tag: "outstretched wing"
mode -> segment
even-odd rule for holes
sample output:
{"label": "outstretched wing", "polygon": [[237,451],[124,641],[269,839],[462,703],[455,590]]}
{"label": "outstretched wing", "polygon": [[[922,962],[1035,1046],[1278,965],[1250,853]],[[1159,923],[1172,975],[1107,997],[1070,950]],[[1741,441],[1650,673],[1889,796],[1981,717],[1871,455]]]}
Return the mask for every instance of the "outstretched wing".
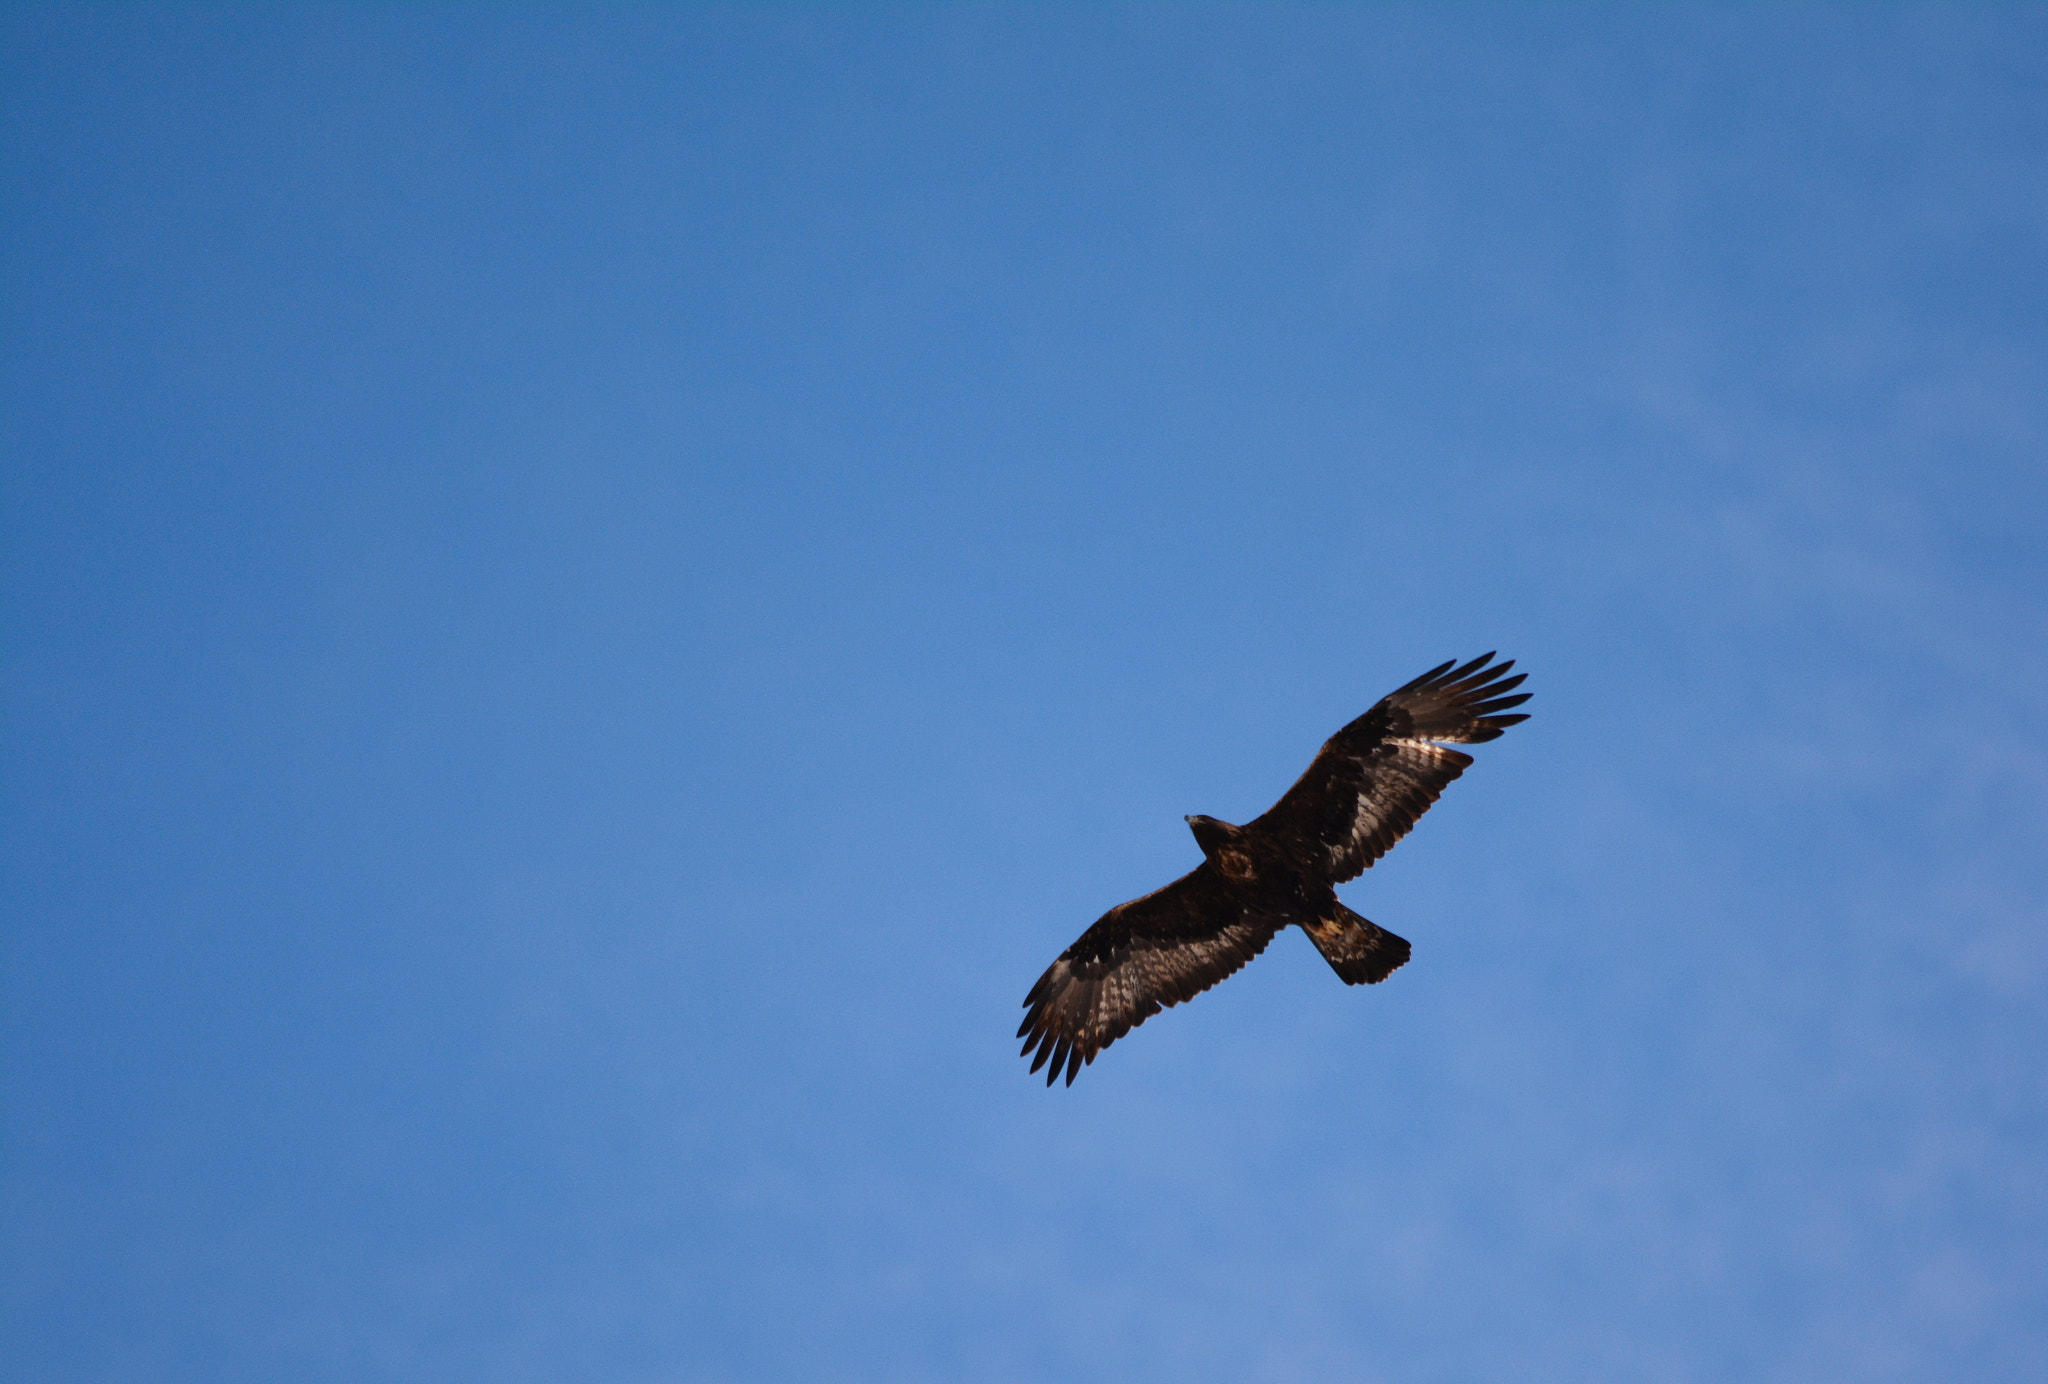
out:
{"label": "outstretched wing", "polygon": [[1529,700],[1529,694],[1508,695],[1527,675],[1506,676],[1514,660],[1491,666],[1492,653],[1460,666],[1446,663],[1392,693],[1329,739],[1299,781],[1266,813],[1248,826],[1283,841],[1303,867],[1322,872],[1333,884],[1354,878],[1393,847],[1473,759],[1439,742],[1478,743],[1496,739],[1506,727],[1528,719],[1525,714],[1500,714]]}
{"label": "outstretched wing", "polygon": [[1018,1032],[1035,1073],[1049,1061],[1048,1086],[1064,1071],[1067,1084],[1101,1050],[1158,1011],[1189,999],[1230,975],[1262,951],[1287,919],[1249,911],[1232,897],[1212,864],[1207,862],[1160,890],[1110,909],[1052,964],[1024,999],[1027,1014]]}

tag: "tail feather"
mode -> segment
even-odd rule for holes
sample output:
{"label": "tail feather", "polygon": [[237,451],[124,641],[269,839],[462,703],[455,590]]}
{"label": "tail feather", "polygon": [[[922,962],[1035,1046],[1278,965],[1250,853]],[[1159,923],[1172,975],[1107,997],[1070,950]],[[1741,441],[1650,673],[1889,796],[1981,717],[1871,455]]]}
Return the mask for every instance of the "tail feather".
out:
{"label": "tail feather", "polygon": [[1343,981],[1349,985],[1379,983],[1411,958],[1411,946],[1407,940],[1379,927],[1338,902],[1329,917],[1302,924],[1304,931]]}

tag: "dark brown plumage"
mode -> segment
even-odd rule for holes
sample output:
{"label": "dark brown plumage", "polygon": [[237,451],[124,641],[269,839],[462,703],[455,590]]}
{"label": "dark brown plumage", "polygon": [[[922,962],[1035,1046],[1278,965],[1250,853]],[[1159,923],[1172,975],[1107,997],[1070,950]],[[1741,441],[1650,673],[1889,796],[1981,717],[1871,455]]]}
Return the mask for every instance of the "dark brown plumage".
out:
{"label": "dark brown plumage", "polygon": [[1473,759],[1446,744],[1488,742],[1528,716],[1506,712],[1530,699],[1513,691],[1527,675],[1506,676],[1514,661],[1493,665],[1491,653],[1457,667],[1448,662],[1390,694],[1330,739],[1295,785],[1267,812],[1244,827],[1197,815],[1187,820],[1206,858],[1193,871],[1163,888],[1109,910],[1050,966],[1023,1002],[1028,1012],[1018,1032],[1034,1073],[1049,1063],[1048,1086],[1064,1072],[1067,1083],[1102,1050],[1148,1017],[1214,986],[1261,952],[1280,928],[1298,924],[1346,984],[1378,983],[1409,959],[1410,944],[1343,906],[1332,886],[1355,878],[1393,847]]}

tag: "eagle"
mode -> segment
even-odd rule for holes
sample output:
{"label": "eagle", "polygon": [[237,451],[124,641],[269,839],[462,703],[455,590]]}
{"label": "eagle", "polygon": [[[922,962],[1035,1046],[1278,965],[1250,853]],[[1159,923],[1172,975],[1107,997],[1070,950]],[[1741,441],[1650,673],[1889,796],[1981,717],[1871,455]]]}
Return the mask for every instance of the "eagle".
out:
{"label": "eagle", "polygon": [[1242,826],[1198,814],[1185,818],[1205,858],[1194,870],[1162,888],[1108,910],[1048,967],[1023,1001],[1027,1014],[1018,1031],[1033,1074],[1049,1064],[1048,1087],[1064,1072],[1067,1084],[1105,1048],[1161,1009],[1186,1001],[1242,968],[1286,926],[1299,925],[1346,984],[1379,983],[1410,958],[1410,943],[1355,913],[1338,900],[1333,886],[1355,878],[1393,847],[1473,760],[1450,745],[1489,742],[1528,716],[1509,712],[1532,695],[1514,692],[1527,674],[1508,676],[1514,660],[1494,664],[1492,652],[1462,664],[1447,661],[1391,693],[1328,739],[1300,779],[1265,814]]}

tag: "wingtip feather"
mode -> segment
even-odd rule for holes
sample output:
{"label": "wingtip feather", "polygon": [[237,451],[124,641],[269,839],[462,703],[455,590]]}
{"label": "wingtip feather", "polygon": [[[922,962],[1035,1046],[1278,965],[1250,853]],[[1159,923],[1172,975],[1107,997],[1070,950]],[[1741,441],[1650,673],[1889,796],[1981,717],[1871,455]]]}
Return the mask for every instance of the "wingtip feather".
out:
{"label": "wingtip feather", "polygon": [[1494,651],[1490,651],[1455,669],[1444,677],[1443,682],[1448,686],[1454,686],[1469,679],[1476,672],[1484,668],[1494,656]]}
{"label": "wingtip feather", "polygon": [[1395,695],[1416,690],[1430,683],[1455,665],[1457,660],[1453,659],[1445,662],[1419,676],[1400,688],[1396,689]]}

